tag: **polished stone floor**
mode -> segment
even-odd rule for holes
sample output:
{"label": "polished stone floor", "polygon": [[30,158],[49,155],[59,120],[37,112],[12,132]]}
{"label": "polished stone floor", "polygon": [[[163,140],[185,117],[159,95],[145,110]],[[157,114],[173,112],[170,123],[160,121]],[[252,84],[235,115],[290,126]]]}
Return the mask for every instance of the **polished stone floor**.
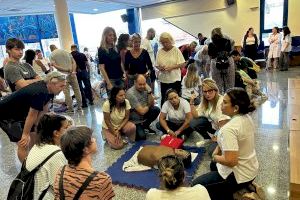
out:
{"label": "polished stone floor", "polygon": [[[267,195],[267,199],[274,200],[283,200],[288,199],[289,179],[289,155],[288,150],[287,107],[287,81],[289,77],[300,77],[300,68],[291,68],[288,72],[269,71],[267,72],[263,71],[259,74],[260,86],[262,90],[266,93],[269,99],[261,105],[258,108],[253,114],[254,121],[257,126],[256,144],[256,148],[260,164],[260,171],[258,176],[255,181],[263,187]],[[130,148],[130,144],[122,150],[112,150],[103,142],[101,134],[101,125],[103,118],[100,103],[84,110],[84,113],[76,113],[72,116],[77,124],[85,124],[94,129],[94,134],[97,139],[98,147],[98,153],[95,155],[93,165],[98,170],[105,170],[121,156],[124,152]],[[1,130],[0,137],[0,200],[5,199],[8,191],[9,185],[20,169],[20,164],[16,156],[16,149],[15,144],[10,143],[7,136]],[[120,200],[140,200],[145,198],[145,192],[143,191],[115,185],[114,188],[116,195],[115,199]],[[210,157],[206,154],[203,161],[200,165],[196,175],[203,174],[209,170]],[[201,138],[194,134],[187,142],[192,145]],[[148,139],[158,141],[159,135],[150,135]]]}

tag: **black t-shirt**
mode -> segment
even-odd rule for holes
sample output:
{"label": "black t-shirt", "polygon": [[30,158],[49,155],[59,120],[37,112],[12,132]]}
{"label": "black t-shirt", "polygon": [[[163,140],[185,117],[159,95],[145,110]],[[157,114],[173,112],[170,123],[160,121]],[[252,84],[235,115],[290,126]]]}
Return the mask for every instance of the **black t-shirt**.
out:
{"label": "black t-shirt", "polygon": [[152,71],[153,69],[152,63],[148,52],[144,49],[142,49],[142,51],[138,58],[134,58],[129,50],[126,54],[125,57],[125,70],[129,72],[127,73],[131,75],[140,74],[145,74],[148,70]]}
{"label": "black t-shirt", "polygon": [[110,48],[108,52],[104,49],[103,48],[99,48],[98,51],[99,64],[104,64],[104,67],[109,79],[120,79],[123,77],[123,73],[121,65],[121,58],[119,54],[114,48]]}
{"label": "black t-shirt", "polygon": [[76,63],[78,68],[81,70],[86,70],[87,68],[86,64],[87,60],[87,56],[86,58],[85,54],[81,53],[77,51],[72,51],[71,53]]}
{"label": "black t-shirt", "polygon": [[12,119],[16,120],[25,121],[26,118],[28,114],[30,108],[32,108],[39,111],[42,111],[44,106],[52,99],[54,98],[54,94],[49,94],[46,84],[44,81],[39,81],[31,84],[17,91],[6,97],[0,101],[0,119]]}

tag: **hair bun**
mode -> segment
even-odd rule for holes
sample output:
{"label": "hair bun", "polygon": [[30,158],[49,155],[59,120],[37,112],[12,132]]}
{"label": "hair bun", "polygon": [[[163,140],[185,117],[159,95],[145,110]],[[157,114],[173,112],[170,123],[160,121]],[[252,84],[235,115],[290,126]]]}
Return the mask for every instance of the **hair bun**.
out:
{"label": "hair bun", "polygon": [[176,182],[176,180],[174,176],[174,170],[170,168],[166,168],[161,174],[164,181],[168,183],[170,185],[174,185]]}

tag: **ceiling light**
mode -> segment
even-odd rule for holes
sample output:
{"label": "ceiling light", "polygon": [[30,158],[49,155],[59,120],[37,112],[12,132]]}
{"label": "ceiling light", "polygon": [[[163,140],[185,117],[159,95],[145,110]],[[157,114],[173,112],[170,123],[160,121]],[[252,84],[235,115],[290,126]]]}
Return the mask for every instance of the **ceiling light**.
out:
{"label": "ceiling light", "polygon": [[93,11],[97,12],[99,10],[96,8],[94,8]]}

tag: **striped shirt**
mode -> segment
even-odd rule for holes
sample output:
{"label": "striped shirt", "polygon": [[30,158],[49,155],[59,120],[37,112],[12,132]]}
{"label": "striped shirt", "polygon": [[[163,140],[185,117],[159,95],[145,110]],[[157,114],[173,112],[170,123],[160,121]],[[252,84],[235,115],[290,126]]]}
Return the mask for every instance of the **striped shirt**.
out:
{"label": "striped shirt", "polygon": [[[53,186],[54,184],[55,176],[59,170],[63,165],[67,164],[67,161],[65,157],[62,152],[59,152],[54,155],[41,167],[39,171],[36,172],[34,182],[34,200],[37,200],[44,189],[45,190],[50,184],[51,186],[49,190],[48,188],[48,191],[44,197],[43,200],[53,200],[54,198]],[[60,147],[56,145],[45,144],[40,146],[36,145],[33,146],[28,155],[26,162],[26,170],[31,171],[46,159],[49,155],[55,151],[60,149]]]}
{"label": "striped shirt", "polygon": [[[111,200],[115,195],[112,186],[112,181],[109,175],[104,172],[99,172],[92,180],[84,191],[80,197],[80,199],[92,199]],[[63,177],[63,186],[64,190],[65,200],[72,200],[77,192],[84,182],[92,172],[88,170],[82,168],[78,169],[68,166],[65,169]],[[61,173],[61,169],[56,177],[54,186],[55,200],[60,200],[59,187],[59,182]]]}

